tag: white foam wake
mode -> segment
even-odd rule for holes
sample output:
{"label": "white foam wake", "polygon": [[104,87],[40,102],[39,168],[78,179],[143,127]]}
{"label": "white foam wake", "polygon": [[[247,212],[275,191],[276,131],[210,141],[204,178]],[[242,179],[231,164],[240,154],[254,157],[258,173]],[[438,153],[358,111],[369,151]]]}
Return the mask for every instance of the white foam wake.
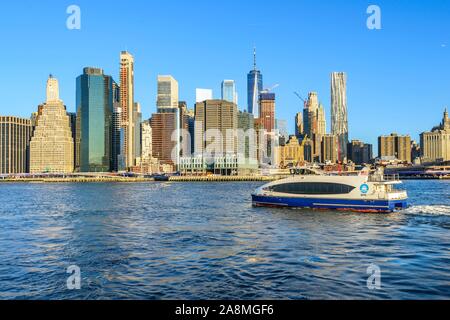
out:
{"label": "white foam wake", "polygon": [[449,215],[450,217],[450,206],[444,205],[420,205],[418,206],[412,206],[405,210],[404,213],[409,214],[418,214],[437,215]]}

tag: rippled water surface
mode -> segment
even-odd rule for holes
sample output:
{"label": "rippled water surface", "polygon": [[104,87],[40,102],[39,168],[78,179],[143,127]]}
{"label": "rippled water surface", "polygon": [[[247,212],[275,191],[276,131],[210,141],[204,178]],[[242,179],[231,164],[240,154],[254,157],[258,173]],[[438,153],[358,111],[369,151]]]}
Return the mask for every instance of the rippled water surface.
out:
{"label": "rippled water surface", "polygon": [[[80,184],[0,184],[0,299],[281,299],[381,299],[450,299],[450,181],[410,181],[405,183],[411,199],[411,208],[401,213],[386,215],[361,214],[300,210],[252,208],[250,194],[260,183],[216,183]],[[381,268],[381,290],[367,289],[367,266],[374,263]],[[75,264],[81,268],[81,290],[68,290],[66,268]]]}

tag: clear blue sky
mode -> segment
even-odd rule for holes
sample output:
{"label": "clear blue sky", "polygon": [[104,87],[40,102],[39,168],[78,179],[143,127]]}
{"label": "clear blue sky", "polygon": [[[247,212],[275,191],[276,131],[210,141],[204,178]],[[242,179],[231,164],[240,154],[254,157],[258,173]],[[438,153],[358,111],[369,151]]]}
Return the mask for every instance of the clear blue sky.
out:
{"label": "clear blue sky", "polygon": [[[348,72],[348,94],[350,137],[375,143],[378,135],[392,132],[409,133],[416,140],[421,131],[429,130],[441,120],[443,110],[450,102],[450,0],[419,1],[409,0],[368,1],[350,0],[318,1],[213,0],[135,1],[49,1],[16,1],[3,2],[0,7],[0,32],[2,44],[0,52],[2,75],[0,82],[1,93],[0,114],[28,117],[45,98],[45,85],[48,74],[53,73],[60,81],[61,95],[69,111],[73,111],[75,102],[75,80],[85,66],[101,67],[118,81],[119,52],[126,49],[135,56],[135,74],[136,98],[142,105],[144,117],[148,118],[155,110],[157,74],[171,74],[180,82],[180,100],[185,100],[193,107],[196,87],[212,88],[216,97],[220,97],[220,84],[223,79],[235,79],[238,87],[240,109],[246,109],[246,75],[252,66],[252,49],[255,44],[258,52],[258,66],[263,71],[266,88],[277,83],[277,118],[289,120],[289,130],[293,133],[295,113],[302,109],[302,105],[292,92],[297,91],[306,96],[308,91],[317,91],[326,111],[329,128],[330,108],[330,73],[335,70]],[[366,28],[366,9],[371,4],[378,4],[382,11],[382,30],[371,31]],[[68,30],[66,26],[66,8],[73,3],[81,7],[82,25],[80,31]]]}

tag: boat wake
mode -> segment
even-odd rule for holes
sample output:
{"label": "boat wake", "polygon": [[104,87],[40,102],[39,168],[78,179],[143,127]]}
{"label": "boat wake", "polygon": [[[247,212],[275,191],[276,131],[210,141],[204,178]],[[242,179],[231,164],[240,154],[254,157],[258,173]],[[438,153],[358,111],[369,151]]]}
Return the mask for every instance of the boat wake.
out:
{"label": "boat wake", "polygon": [[418,206],[413,206],[405,210],[404,213],[409,214],[416,214],[435,215],[443,215],[450,216],[450,206],[444,205],[420,205]]}

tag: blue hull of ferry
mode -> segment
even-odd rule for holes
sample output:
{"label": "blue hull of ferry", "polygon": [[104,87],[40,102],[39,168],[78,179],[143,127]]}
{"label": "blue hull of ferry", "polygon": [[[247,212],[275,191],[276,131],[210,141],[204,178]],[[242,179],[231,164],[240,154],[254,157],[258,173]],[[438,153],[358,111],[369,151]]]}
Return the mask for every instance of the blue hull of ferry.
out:
{"label": "blue hull of ferry", "polygon": [[358,200],[336,199],[299,198],[276,197],[252,195],[253,206],[283,207],[294,208],[304,208],[328,210],[337,210],[361,212],[372,212],[389,213],[407,208],[407,200],[397,200],[393,201],[381,200]]}

